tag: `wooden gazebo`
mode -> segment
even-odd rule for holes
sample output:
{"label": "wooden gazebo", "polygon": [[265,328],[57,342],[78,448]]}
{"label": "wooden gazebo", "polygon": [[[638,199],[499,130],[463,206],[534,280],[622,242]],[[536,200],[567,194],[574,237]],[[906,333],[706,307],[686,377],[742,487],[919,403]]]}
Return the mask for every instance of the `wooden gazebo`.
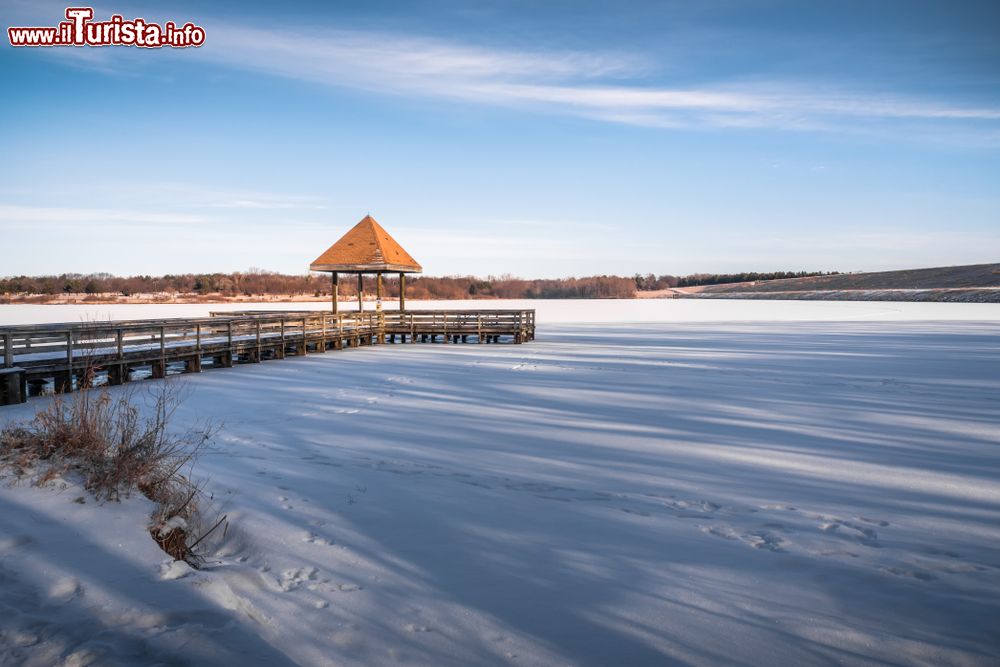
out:
{"label": "wooden gazebo", "polygon": [[363,312],[363,274],[376,274],[377,307],[381,307],[384,273],[399,273],[400,283],[399,310],[405,310],[405,274],[410,273],[421,273],[422,268],[370,215],[366,216],[310,265],[310,271],[331,272],[332,309],[335,314],[338,310],[338,295],[339,273],[358,274],[358,310]]}

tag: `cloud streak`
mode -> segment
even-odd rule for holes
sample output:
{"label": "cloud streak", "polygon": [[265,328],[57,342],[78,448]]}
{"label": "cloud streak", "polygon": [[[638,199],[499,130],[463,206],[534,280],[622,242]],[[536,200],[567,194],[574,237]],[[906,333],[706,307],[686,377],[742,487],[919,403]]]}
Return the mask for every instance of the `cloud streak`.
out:
{"label": "cloud streak", "polygon": [[[991,146],[1000,141],[1000,105],[962,103],[883,92],[857,92],[832,82],[777,81],[752,83],[707,81],[701,84],[678,86],[650,83],[662,65],[643,55],[618,51],[578,51],[487,47],[446,39],[365,30],[256,27],[203,17],[210,34],[205,46],[178,55],[201,59],[215,65],[328,86],[398,96],[435,99],[590,118],[601,122],[665,128],[765,128],[856,132],[890,128],[911,135],[918,129],[953,138],[956,128]],[[131,74],[150,61],[120,49],[54,49],[69,64],[108,73]],[[45,24],[61,13],[63,5],[13,0],[19,16]],[[160,9],[141,13],[154,21],[169,18]],[[111,10],[95,8],[100,17]]]}
{"label": "cloud streak", "polygon": [[633,54],[503,50],[465,45],[444,40],[360,31],[315,32],[222,26],[212,31],[212,38],[198,55],[221,65],[326,85],[386,94],[425,97],[529,109],[587,117],[610,122],[663,127],[777,127],[803,129],[831,129],[861,122],[905,121],[993,124],[1000,120],[1000,107],[954,104],[889,95],[871,95],[791,84],[673,87],[640,83],[651,74],[651,63]]}
{"label": "cloud streak", "polygon": [[170,212],[152,212],[144,210],[130,210],[102,208],[41,207],[36,206],[0,205],[0,223],[28,225],[40,223],[77,226],[82,225],[93,225],[97,231],[101,231],[107,226],[132,225],[141,226],[190,225],[204,223],[210,220],[204,216]]}

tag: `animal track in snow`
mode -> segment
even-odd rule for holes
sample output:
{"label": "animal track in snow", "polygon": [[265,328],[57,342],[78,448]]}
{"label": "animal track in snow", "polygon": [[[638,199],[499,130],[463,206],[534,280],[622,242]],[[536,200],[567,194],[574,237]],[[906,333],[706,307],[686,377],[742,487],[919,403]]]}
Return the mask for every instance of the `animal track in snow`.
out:
{"label": "animal track in snow", "polygon": [[71,601],[82,593],[82,588],[78,580],[72,577],[65,577],[55,582],[49,590],[49,600],[54,604],[61,606]]}
{"label": "animal track in snow", "polygon": [[726,539],[742,542],[753,548],[775,552],[783,552],[789,541],[768,530],[760,529],[755,529],[743,532],[734,529],[727,525],[713,525],[709,526],[701,526],[700,529],[705,533]]}
{"label": "animal track in snow", "polygon": [[404,625],[404,629],[409,632],[416,633],[425,633],[433,631],[429,627],[422,625],[411,623]]}
{"label": "animal track in snow", "polygon": [[666,498],[660,498],[660,502],[667,507],[672,510],[683,513],[682,515],[693,516],[689,513],[699,513],[704,514],[713,513],[723,508],[720,504],[705,500],[690,500],[678,499],[674,496],[670,496]]}
{"label": "animal track in snow", "polygon": [[337,590],[344,592],[355,592],[363,589],[363,587],[357,584],[349,583],[341,583],[336,586]]}
{"label": "animal track in snow", "polygon": [[864,523],[876,525],[880,527],[887,527],[891,524],[887,521],[874,519],[862,516],[859,516],[854,518]]}
{"label": "animal track in snow", "polygon": [[299,588],[303,583],[317,580],[318,570],[314,567],[307,567],[305,568],[290,569],[283,571],[277,583],[283,592],[289,592]]}
{"label": "animal track in snow", "polygon": [[788,544],[787,540],[767,530],[758,529],[750,531],[739,538],[754,548],[768,550],[776,552],[784,551],[784,545]]}
{"label": "animal track in snow", "polygon": [[622,512],[630,514],[639,515],[637,516],[648,517],[652,515],[650,513],[643,510],[639,510],[627,508],[619,508]]}
{"label": "animal track in snow", "polygon": [[7,537],[0,539],[0,555],[28,546],[34,541],[33,538],[27,535],[21,535],[19,536]]}
{"label": "animal track in snow", "polygon": [[875,547],[880,546],[877,533],[874,529],[834,517],[821,516],[819,518],[824,521],[820,525],[820,529],[825,533],[835,533],[839,535],[844,535],[866,546]]}
{"label": "animal track in snow", "polygon": [[930,573],[922,570],[894,567],[894,565],[880,568],[883,571],[897,576],[913,578],[922,581],[931,581],[936,579],[937,577]]}

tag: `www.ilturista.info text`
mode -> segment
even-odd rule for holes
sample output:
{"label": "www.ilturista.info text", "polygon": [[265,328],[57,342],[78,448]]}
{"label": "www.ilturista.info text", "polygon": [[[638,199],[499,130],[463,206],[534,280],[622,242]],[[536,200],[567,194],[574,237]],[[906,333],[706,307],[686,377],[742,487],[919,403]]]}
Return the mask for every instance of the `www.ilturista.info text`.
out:
{"label": "www.ilturista.info text", "polygon": [[178,27],[172,20],[160,25],[138,17],[128,21],[120,15],[112,15],[108,21],[93,21],[94,11],[89,7],[70,7],[65,10],[66,20],[53,27],[9,27],[8,34],[10,44],[15,47],[40,46],[134,46],[146,48],[158,48],[167,47],[180,48],[201,46],[207,38],[205,29],[190,22]]}

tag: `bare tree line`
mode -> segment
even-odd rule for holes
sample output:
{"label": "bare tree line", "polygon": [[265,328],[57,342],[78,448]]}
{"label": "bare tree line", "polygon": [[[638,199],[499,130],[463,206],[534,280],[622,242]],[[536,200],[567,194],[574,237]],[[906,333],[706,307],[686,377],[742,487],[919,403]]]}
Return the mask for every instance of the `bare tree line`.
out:
{"label": "bare tree line", "polygon": [[[190,294],[244,297],[283,295],[324,297],[330,294],[330,277],[326,274],[284,274],[252,268],[244,272],[171,274],[160,276],[141,275],[124,277],[103,273],[0,277],[0,295],[11,296],[49,295],[53,296],[73,294],[130,296],[144,294]],[[671,287],[739,282],[819,275],[823,272],[786,272],[723,274],[696,274],[680,277],[669,275],[637,274],[631,277],[607,275],[553,279],[524,279],[508,275],[484,277],[464,276],[408,276],[407,281],[407,297],[414,299],[525,298],[632,298],[637,290],[655,290]],[[356,283],[352,276],[343,275],[338,290],[346,299],[357,295]],[[398,278],[390,273],[384,280],[386,298],[398,295]],[[375,277],[366,275],[363,288],[368,295],[375,292]]]}

